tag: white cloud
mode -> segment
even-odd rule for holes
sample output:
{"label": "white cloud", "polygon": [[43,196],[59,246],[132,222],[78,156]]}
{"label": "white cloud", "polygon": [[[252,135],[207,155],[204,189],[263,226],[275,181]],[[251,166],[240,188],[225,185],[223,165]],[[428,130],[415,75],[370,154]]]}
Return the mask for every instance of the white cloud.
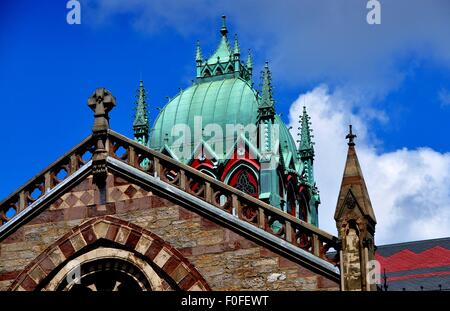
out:
{"label": "white cloud", "polygon": [[[291,120],[297,121],[301,106],[306,105],[312,118],[316,144],[316,174],[322,200],[319,214],[321,227],[335,233],[333,216],[346,155],[345,137],[348,123],[353,123],[358,135],[357,149],[378,221],[376,238],[378,243],[412,240],[450,235],[450,153],[442,154],[427,148],[381,153],[377,151],[378,141],[369,127],[372,120],[386,122],[386,115],[375,108],[375,99],[382,97],[400,85],[405,76],[414,72],[414,66],[425,59],[444,67],[450,66],[450,42],[448,38],[450,4],[448,0],[413,1],[408,0],[382,1],[382,24],[370,27],[366,22],[366,1],[356,0],[337,1],[331,0],[286,0],[273,5],[272,1],[262,0],[223,1],[133,0],[128,1],[112,0],[91,1],[85,0],[83,5],[89,22],[96,24],[114,22],[116,17],[126,16],[130,26],[137,31],[153,34],[164,28],[172,29],[183,35],[195,35],[209,46],[216,43],[220,15],[227,14],[231,33],[238,32],[242,50],[252,47],[256,61],[268,58],[278,82],[309,85],[322,81],[339,88],[331,93],[325,85],[299,97],[290,109]],[[446,92],[439,95],[442,103],[447,102]]]}
{"label": "white cloud", "polygon": [[82,0],[82,7],[85,13],[86,22],[92,26],[109,25],[121,18],[126,17],[126,21],[123,25],[131,28],[136,31],[147,34],[155,34],[165,29],[172,29],[183,35],[197,34],[203,32],[203,28],[198,26],[207,20],[212,18],[212,14],[205,14],[205,9],[208,5],[208,1],[202,0],[186,0],[182,1],[170,0],[129,0],[125,1],[121,0]]}
{"label": "white cloud", "polygon": [[382,96],[399,86],[406,75],[410,74],[414,64],[405,61],[413,56],[418,64],[423,59],[434,61],[441,65],[450,66],[450,42],[448,38],[450,4],[448,0],[411,1],[407,0],[381,1],[382,25],[367,25],[366,18],[368,11],[366,7],[367,1],[361,0],[336,1],[332,0],[287,0],[275,3],[270,0],[213,1],[203,0],[132,0],[128,1],[114,0],[84,0],[89,23],[113,22],[116,17],[128,16],[128,25],[138,31],[152,34],[166,28],[172,29],[184,35],[195,35],[203,40],[211,40],[210,44],[216,44],[220,22],[220,15],[225,14],[229,17],[230,31],[239,33],[242,49],[253,48],[256,60],[270,60],[274,75],[286,83],[316,83],[320,81],[342,85],[355,89],[364,89],[362,93],[367,98],[371,99]]}
{"label": "white cloud", "polygon": [[378,153],[374,143],[374,138],[369,135],[370,131],[367,115],[353,114],[351,108],[355,105],[339,91],[330,92],[326,85],[322,85],[305,94],[300,95],[290,108],[290,121],[294,129],[303,105],[307,107],[313,126],[316,146],[315,174],[321,196],[322,203],[319,209],[320,227],[330,232],[336,232],[333,216],[345,162],[347,147],[345,136],[348,130],[348,123],[352,123],[357,135],[357,151],[378,223],[376,230],[376,239],[379,244],[450,236],[450,153],[443,154],[428,148],[409,150],[405,148],[392,152]]}

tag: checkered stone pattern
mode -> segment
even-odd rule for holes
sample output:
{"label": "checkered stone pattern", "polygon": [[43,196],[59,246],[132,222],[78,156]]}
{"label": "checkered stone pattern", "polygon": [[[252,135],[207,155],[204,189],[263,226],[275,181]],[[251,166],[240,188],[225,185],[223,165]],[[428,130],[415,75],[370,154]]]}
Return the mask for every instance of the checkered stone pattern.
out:
{"label": "checkered stone pattern", "polygon": [[112,202],[116,202],[123,201],[131,199],[136,199],[144,197],[150,194],[149,193],[149,192],[143,189],[138,186],[130,184],[125,184],[127,185],[121,185],[115,186],[108,188],[108,201]]}
{"label": "checkered stone pattern", "polygon": [[75,207],[88,206],[94,204],[94,190],[86,190],[84,191],[74,191],[66,193],[59,198],[51,205],[50,209],[62,209]]}
{"label": "checkered stone pattern", "polygon": [[10,286],[9,290],[28,291],[35,290],[39,283],[43,280],[62,263],[69,259],[73,258],[76,252],[100,239],[105,239],[116,243],[146,258],[148,262],[152,262],[160,268],[166,276],[173,280],[181,290],[198,291],[210,290],[210,287],[198,271],[181,253],[159,237],[151,232],[131,223],[109,216],[102,216],[90,220],[73,229],[47,249],[27,266]]}
{"label": "checkered stone pattern", "polygon": [[[95,200],[94,191],[96,190],[90,189],[92,190],[73,191],[66,193],[55,201],[50,208],[53,209],[63,209],[75,207],[89,206],[95,204]],[[108,188],[107,192],[108,202],[115,202],[124,201],[132,199],[138,199],[152,194],[138,186],[130,184],[125,185],[119,185]]]}

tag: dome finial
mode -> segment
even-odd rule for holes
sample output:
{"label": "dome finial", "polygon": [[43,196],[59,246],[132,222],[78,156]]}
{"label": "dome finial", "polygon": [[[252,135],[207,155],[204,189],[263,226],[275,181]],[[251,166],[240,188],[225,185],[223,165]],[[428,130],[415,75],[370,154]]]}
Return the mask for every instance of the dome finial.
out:
{"label": "dome finial", "polygon": [[224,15],[222,15],[222,26],[220,30],[220,33],[223,35],[221,36],[226,36],[228,32],[226,25],[226,16]]}

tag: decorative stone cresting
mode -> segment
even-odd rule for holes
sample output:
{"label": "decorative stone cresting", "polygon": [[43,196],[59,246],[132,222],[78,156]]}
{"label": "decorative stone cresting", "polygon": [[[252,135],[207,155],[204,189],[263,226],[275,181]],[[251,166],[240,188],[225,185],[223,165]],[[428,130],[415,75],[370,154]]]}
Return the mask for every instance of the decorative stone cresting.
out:
{"label": "decorative stone cresting", "polygon": [[19,213],[38,200],[53,189],[59,184],[80,169],[80,168],[91,160],[95,149],[95,141],[91,134],[80,143],[48,167],[34,177],[16,191],[0,202],[0,227],[19,215]]}

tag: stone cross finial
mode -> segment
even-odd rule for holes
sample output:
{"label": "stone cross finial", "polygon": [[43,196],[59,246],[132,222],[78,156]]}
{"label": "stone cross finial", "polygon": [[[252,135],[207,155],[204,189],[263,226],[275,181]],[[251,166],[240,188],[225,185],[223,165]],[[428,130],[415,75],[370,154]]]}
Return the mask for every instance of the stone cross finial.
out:
{"label": "stone cross finial", "polygon": [[97,88],[88,100],[88,105],[94,112],[94,117],[95,117],[93,129],[94,133],[101,131],[106,131],[109,127],[109,113],[116,104],[116,100],[114,96],[110,92],[104,88]]}
{"label": "stone cross finial", "polygon": [[106,201],[106,197],[104,189],[107,175],[107,168],[106,161],[108,154],[108,140],[109,118],[109,113],[116,104],[115,98],[109,91],[104,88],[97,88],[88,100],[88,105],[94,112],[93,136],[96,142],[92,160],[94,180],[98,187],[99,187],[100,199],[97,203],[104,204]]}

